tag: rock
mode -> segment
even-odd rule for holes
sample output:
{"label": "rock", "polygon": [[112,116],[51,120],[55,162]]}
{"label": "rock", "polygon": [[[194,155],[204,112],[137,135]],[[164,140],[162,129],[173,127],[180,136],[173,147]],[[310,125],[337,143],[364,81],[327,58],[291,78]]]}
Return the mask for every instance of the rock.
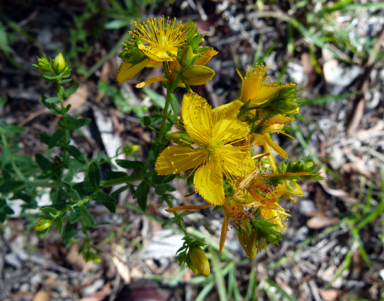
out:
{"label": "rock", "polygon": [[97,279],[99,280],[94,281],[92,285],[89,286],[84,288],[83,290],[83,294],[86,296],[93,294],[99,290],[104,286],[104,280],[100,279]]}
{"label": "rock", "polygon": [[299,208],[299,212],[304,215],[313,212],[316,208],[314,202],[310,200],[301,199],[298,203]]}
{"label": "rock", "polygon": [[[155,233],[152,237],[148,245],[144,249],[143,259],[154,259],[167,258],[171,258],[176,256],[176,251],[181,247],[183,243],[182,239],[183,235],[176,234],[171,230],[165,229],[167,230],[162,230]],[[161,250],[161,252],[158,251]]]}

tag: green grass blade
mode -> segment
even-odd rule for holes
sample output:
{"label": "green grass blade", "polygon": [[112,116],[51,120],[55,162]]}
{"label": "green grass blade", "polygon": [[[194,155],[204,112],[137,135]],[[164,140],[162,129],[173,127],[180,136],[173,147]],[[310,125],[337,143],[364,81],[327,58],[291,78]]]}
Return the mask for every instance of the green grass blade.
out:
{"label": "green grass blade", "polygon": [[270,279],[267,279],[267,283],[271,286],[275,287],[280,294],[288,300],[291,301],[297,301],[297,299],[295,299],[295,298],[291,296],[276,283]]}
{"label": "green grass blade", "polygon": [[195,301],[204,301],[206,296],[208,295],[208,294],[213,288],[215,284],[215,282],[213,281],[209,282],[208,282],[196,298]]}
{"label": "green grass blade", "polygon": [[328,95],[321,96],[311,99],[301,99],[298,101],[298,105],[300,106],[313,105],[317,105],[333,101],[344,99],[358,95],[363,93],[363,91],[359,91],[357,92],[349,93],[345,93],[337,95],[332,95],[328,94]]}
{"label": "green grass blade", "polygon": [[255,294],[256,282],[256,268],[257,267],[253,266],[250,273],[248,286],[245,298],[244,300],[247,301],[253,300],[252,299]]}
{"label": "green grass blade", "polygon": [[220,299],[220,301],[225,301],[227,300],[226,296],[226,292],[225,283],[223,272],[220,266],[220,263],[218,255],[212,248],[210,248],[211,262],[214,269],[214,273],[216,281],[218,291]]}

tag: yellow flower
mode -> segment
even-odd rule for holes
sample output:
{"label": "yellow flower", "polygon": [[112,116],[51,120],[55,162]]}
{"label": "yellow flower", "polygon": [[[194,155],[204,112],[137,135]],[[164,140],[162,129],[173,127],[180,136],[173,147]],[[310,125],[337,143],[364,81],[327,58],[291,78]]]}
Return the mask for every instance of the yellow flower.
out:
{"label": "yellow flower", "polygon": [[287,87],[293,87],[296,85],[292,84],[277,85],[274,83],[266,84],[269,78],[266,74],[266,72],[268,65],[264,65],[260,64],[262,65],[257,65],[253,68],[249,69],[246,73],[245,78],[242,77],[240,73],[239,74],[241,77],[243,82],[241,92],[240,100],[245,103],[251,100],[251,105],[259,105],[264,103],[268,100],[274,96],[283,89]]}
{"label": "yellow flower", "polygon": [[129,32],[134,38],[138,38],[143,42],[147,44],[140,43],[138,46],[143,53],[156,62],[162,62],[175,60],[178,52],[178,47],[182,47],[192,24],[193,23],[183,24],[181,21],[176,25],[176,17],[173,22],[168,17],[166,21],[164,15],[158,20],[155,18],[148,19],[146,23],[140,24],[134,23],[136,30]]}
{"label": "yellow flower", "polygon": [[206,200],[212,204],[219,205],[223,204],[225,198],[223,184],[223,175],[228,179],[236,177],[241,177],[248,173],[254,169],[254,163],[250,155],[250,149],[249,145],[241,146],[234,146],[233,144],[238,141],[245,138],[249,132],[247,124],[236,119],[226,119],[224,113],[213,110],[207,103],[205,99],[194,93],[188,93],[184,95],[181,108],[184,127],[189,136],[194,143],[191,147],[179,146],[179,145],[167,147],[159,156],[155,165],[155,169],[159,175],[165,175],[179,173],[190,170],[195,170],[194,183],[196,191]]}

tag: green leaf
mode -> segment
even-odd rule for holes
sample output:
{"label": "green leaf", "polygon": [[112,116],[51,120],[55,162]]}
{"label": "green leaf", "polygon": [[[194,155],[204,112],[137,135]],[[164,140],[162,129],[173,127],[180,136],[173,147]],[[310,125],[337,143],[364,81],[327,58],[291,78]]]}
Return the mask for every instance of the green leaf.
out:
{"label": "green leaf", "polygon": [[130,188],[130,185],[126,185],[126,186],[121,187],[115,191],[111,194],[111,197],[115,198],[122,192]]}
{"label": "green leaf", "polygon": [[40,154],[35,154],[35,158],[36,162],[39,166],[42,171],[45,171],[51,169],[52,165],[52,164],[47,158]]}
{"label": "green leaf", "polygon": [[165,100],[163,96],[157,93],[152,90],[147,88],[143,88],[143,91],[150,97],[151,101],[162,109],[164,109],[165,105]]}
{"label": "green leaf", "polygon": [[40,133],[42,134],[38,134],[37,136],[40,141],[45,144],[48,145],[51,137],[51,135],[44,133]]}
{"label": "green leaf", "polygon": [[118,19],[116,20],[115,20],[108,22],[105,26],[106,29],[119,29],[125,27],[132,22],[128,19]]}
{"label": "green leaf", "polygon": [[144,165],[143,163],[139,161],[121,160],[118,159],[115,161],[117,165],[123,168],[129,169],[133,169],[139,171],[144,171]]}
{"label": "green leaf", "polygon": [[93,162],[89,165],[88,174],[89,180],[91,184],[96,190],[99,188],[101,176],[99,167],[97,163]]}
{"label": "green leaf", "polygon": [[138,187],[134,194],[134,198],[137,198],[138,204],[140,208],[144,211],[146,210],[147,205],[147,201],[149,190],[149,185],[146,181],[142,181],[140,185]]}
{"label": "green leaf", "polygon": [[85,222],[89,227],[93,227],[95,224],[95,222],[92,216],[88,210],[87,208],[86,208],[82,205],[79,206],[80,213],[82,217]]}
{"label": "green leaf", "polygon": [[6,31],[1,21],[0,23],[0,49],[7,55],[5,56],[9,56],[9,52],[8,39]]}
{"label": "green leaf", "polygon": [[62,99],[59,97],[54,97],[50,98],[47,98],[45,101],[48,103],[55,103],[60,101]]}
{"label": "green leaf", "polygon": [[171,94],[170,97],[170,103],[173,111],[175,115],[178,115],[179,113],[179,106],[178,101],[174,94]]}
{"label": "green leaf", "polygon": [[80,197],[85,198],[83,197],[89,196],[95,192],[97,192],[88,180],[85,181],[81,182],[74,185],[73,188],[74,189],[79,193]]}
{"label": "green leaf", "polygon": [[151,126],[160,123],[162,121],[162,117],[160,116],[145,116],[140,118],[140,123],[145,126]]}
{"label": "green leaf", "polygon": [[92,197],[93,200],[98,202],[105,206],[111,213],[115,213],[116,211],[116,200],[112,197],[105,193],[101,192],[94,194]]}
{"label": "green leaf", "polygon": [[126,172],[116,171],[107,171],[106,174],[108,180],[111,179],[115,179],[122,178],[127,176],[127,173]]}
{"label": "green leaf", "polygon": [[4,107],[5,103],[6,105],[7,99],[7,95],[6,97],[5,95],[1,97],[0,100],[0,108]]}
{"label": "green leaf", "polygon": [[167,226],[173,222],[174,220],[175,222],[175,218],[173,217],[174,218],[170,218],[166,220],[166,221],[161,224],[162,229],[163,228]]}
{"label": "green leaf", "polygon": [[62,215],[59,215],[57,219],[57,224],[59,229],[59,233],[62,234],[63,230],[63,220]]}
{"label": "green leaf", "polygon": [[56,114],[61,114],[62,112],[61,108],[60,108],[55,105],[51,103],[49,103],[45,100],[48,99],[44,96],[41,96],[41,101],[43,105],[51,111]]}
{"label": "green leaf", "polygon": [[68,145],[66,148],[69,154],[78,161],[83,164],[87,163],[86,162],[85,155],[80,152],[80,150],[76,147],[72,145]]}
{"label": "green leaf", "polygon": [[168,191],[172,192],[176,190],[175,188],[167,184],[162,184],[157,186],[156,185],[155,192],[156,194],[161,195],[165,194]]}
{"label": "green leaf", "polygon": [[69,88],[64,92],[64,96],[65,98],[70,96],[76,92],[80,85],[80,83],[78,82],[76,83]]}
{"label": "green leaf", "polygon": [[65,132],[64,130],[60,129],[61,130],[57,130],[50,138],[48,144],[48,148],[51,149],[56,146],[57,146],[59,142],[62,138],[64,136]]}
{"label": "green leaf", "polygon": [[155,174],[154,175],[151,180],[153,184],[161,184],[168,183],[172,181],[176,178],[176,175],[172,174],[164,176]]}
{"label": "green leaf", "polygon": [[75,130],[89,124],[91,121],[91,119],[89,118],[82,118],[78,119],[71,116],[71,115],[66,114],[62,116],[67,122],[67,128],[71,130]]}
{"label": "green leaf", "polygon": [[26,128],[25,127],[15,126],[9,126],[5,128],[4,127],[3,133],[8,134],[15,134],[20,133],[24,131],[25,131]]}
{"label": "green leaf", "polygon": [[72,224],[76,223],[79,219],[81,215],[80,212],[75,212],[71,211],[69,217],[69,222]]}

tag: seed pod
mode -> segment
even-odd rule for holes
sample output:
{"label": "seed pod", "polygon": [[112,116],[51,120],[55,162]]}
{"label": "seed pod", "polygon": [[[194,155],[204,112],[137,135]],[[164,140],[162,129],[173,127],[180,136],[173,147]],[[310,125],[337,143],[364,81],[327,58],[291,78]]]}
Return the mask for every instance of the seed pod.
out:
{"label": "seed pod", "polygon": [[237,229],[237,231],[238,239],[243,249],[247,255],[247,256],[251,258],[255,258],[257,253],[256,237],[256,233],[254,229],[252,227],[251,230],[247,233],[243,230]]}
{"label": "seed pod", "polygon": [[189,257],[191,261],[192,266],[192,270],[196,275],[196,270],[201,274],[206,277],[210,274],[210,266],[207,258],[204,252],[204,251],[197,247],[193,247],[189,252]]}
{"label": "seed pod", "polygon": [[215,73],[212,69],[206,66],[196,65],[197,66],[192,66],[187,68],[182,74],[183,78],[183,82],[188,85],[202,85],[206,83],[212,79],[214,77]]}

